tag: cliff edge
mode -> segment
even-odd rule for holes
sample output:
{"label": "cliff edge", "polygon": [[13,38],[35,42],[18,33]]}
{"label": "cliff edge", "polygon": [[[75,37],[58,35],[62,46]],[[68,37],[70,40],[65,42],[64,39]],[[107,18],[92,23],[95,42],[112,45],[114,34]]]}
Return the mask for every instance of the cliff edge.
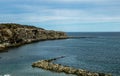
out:
{"label": "cliff edge", "polygon": [[12,47],[18,46],[21,45],[28,43],[30,43],[36,41],[48,40],[59,39],[63,39],[67,38],[67,37],[66,33],[58,31],[48,30],[46,30],[42,28],[38,28],[34,26],[32,26],[17,24],[10,23],[8,24],[0,24],[0,51],[2,51],[7,48]]}

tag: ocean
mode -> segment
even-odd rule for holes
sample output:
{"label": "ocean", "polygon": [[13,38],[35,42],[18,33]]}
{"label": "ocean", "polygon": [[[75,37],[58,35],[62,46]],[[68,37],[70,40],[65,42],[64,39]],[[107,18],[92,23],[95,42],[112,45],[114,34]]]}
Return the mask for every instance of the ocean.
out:
{"label": "ocean", "polygon": [[64,58],[60,59],[54,62],[60,64],[83,69],[94,72],[109,73],[110,73],[114,76],[120,76],[120,32],[69,32],[67,33],[69,36],[73,36],[86,37],[84,38],[74,38],[58,40],[54,40],[42,41],[30,44],[28,44],[18,47],[9,49],[8,52],[0,53],[0,76],[8,75],[13,76],[75,76],[73,75],[61,73],[52,72],[37,68],[32,68],[31,65],[34,62],[39,61],[37,60],[48,59],[53,58],[61,56],[67,56]]}

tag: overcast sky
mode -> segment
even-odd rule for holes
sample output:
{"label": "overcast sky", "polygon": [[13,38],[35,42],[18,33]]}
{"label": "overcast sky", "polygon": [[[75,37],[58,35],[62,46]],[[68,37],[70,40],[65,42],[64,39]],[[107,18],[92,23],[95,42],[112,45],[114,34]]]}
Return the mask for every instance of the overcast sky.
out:
{"label": "overcast sky", "polygon": [[34,25],[38,27],[42,27],[46,29],[57,30],[61,31],[81,32],[100,32],[116,31],[120,31],[120,0],[0,0],[0,23],[18,23],[23,24]]}

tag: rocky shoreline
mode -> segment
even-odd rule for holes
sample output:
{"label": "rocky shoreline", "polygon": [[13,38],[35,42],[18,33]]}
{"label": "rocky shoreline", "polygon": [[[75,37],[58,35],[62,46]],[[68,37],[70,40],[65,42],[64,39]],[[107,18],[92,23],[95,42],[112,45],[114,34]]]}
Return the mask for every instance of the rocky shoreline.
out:
{"label": "rocky shoreline", "polygon": [[11,23],[7,23],[9,24],[0,24],[0,52],[4,52],[5,50],[5,49],[18,46],[29,43],[38,41],[49,40],[61,39],[65,39],[68,38],[66,34],[66,33],[60,31],[46,30],[45,29],[32,26],[17,24]]}
{"label": "rocky shoreline", "polygon": [[79,76],[113,76],[111,74],[107,74],[101,73],[91,72],[81,69],[77,69],[72,67],[66,66],[60,65],[62,64],[56,64],[52,62],[60,58],[64,58],[64,56],[60,56],[62,57],[52,58],[54,59],[42,60],[38,61],[33,63],[32,66],[32,67],[36,67],[41,68],[43,69],[52,71],[61,73],[62,72],[66,73],[67,74],[71,74]]}
{"label": "rocky shoreline", "polygon": [[[0,52],[5,52],[6,50],[7,49],[13,47],[15,47],[30,43],[39,41],[48,40],[63,39],[69,38],[66,34],[65,32],[57,31],[49,30],[45,30],[45,29],[32,26],[17,24],[10,23],[8,24],[0,24]],[[69,74],[73,74],[79,76],[112,76],[112,75],[101,73],[90,72],[85,70],[73,68],[74,67],[64,66],[60,64],[54,64],[53,61],[58,59],[60,58],[64,58],[64,56],[62,56],[60,57],[47,60],[43,60],[36,62],[31,65],[34,67],[36,67],[52,71],[59,72],[63,72]],[[76,38],[78,38],[77,36]]]}

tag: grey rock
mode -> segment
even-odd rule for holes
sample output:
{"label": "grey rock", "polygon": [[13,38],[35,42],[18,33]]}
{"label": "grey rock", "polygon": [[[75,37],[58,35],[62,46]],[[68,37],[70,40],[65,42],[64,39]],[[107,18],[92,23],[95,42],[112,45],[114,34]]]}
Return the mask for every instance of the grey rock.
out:
{"label": "grey rock", "polygon": [[73,74],[79,76],[113,76],[111,74],[107,74],[94,72],[90,72],[82,69],[79,69],[67,66],[64,66],[60,64],[55,64],[52,62],[60,58],[63,58],[63,56],[60,57],[47,60],[43,60],[36,62],[32,64],[32,67],[36,67],[41,68],[43,69],[52,71],[57,72],[63,72],[67,74]]}

